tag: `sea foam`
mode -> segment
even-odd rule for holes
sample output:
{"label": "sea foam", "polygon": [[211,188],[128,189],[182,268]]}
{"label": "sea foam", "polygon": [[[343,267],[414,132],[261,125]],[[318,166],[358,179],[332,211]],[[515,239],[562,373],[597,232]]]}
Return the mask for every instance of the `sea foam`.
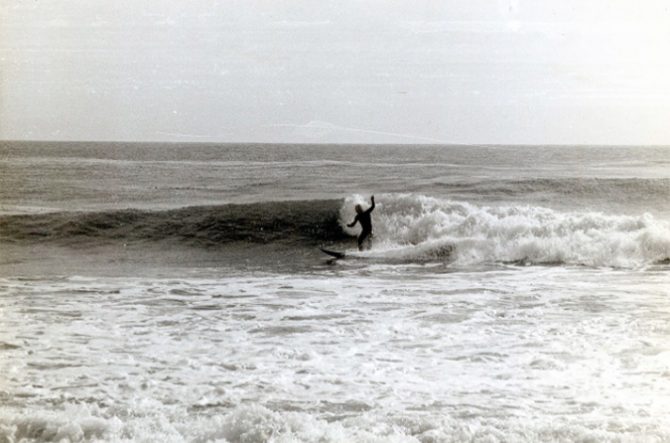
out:
{"label": "sea foam", "polygon": [[169,417],[158,411],[148,415],[142,414],[125,417],[125,422],[116,417],[105,419],[92,416],[80,416],[85,407],[72,405],[66,413],[45,413],[29,416],[0,419],[0,440],[33,442],[44,441],[79,442],[144,442],[155,441],[186,442],[259,443],[269,442],[296,443],[334,443],[349,442],[372,443],[455,443],[459,442],[496,443],[509,441],[526,442],[548,442],[587,441],[614,442],[665,441],[668,436],[666,428],[649,429],[645,432],[634,428],[626,428],[623,423],[609,422],[609,429],[594,428],[565,423],[525,423],[521,420],[502,420],[492,419],[466,423],[451,416],[417,417],[409,415],[396,417],[368,413],[334,422],[330,422],[302,412],[277,412],[260,405],[239,406],[221,414],[208,417]]}
{"label": "sea foam", "polygon": [[[597,266],[634,267],[665,260],[670,256],[670,224],[647,213],[635,216],[586,211],[563,212],[539,206],[480,206],[466,202],[441,199],[423,195],[405,194],[388,194],[379,197],[373,217],[374,225],[375,249],[395,254],[401,249],[406,256],[413,254],[418,258],[430,256],[450,245],[454,247],[453,259],[464,264],[483,262],[509,262],[529,264],[563,264]],[[346,198],[340,210],[340,222],[342,229],[350,235],[357,235],[357,227],[350,228],[345,225],[354,218],[354,205],[359,204],[366,206],[366,202],[361,195],[353,195]]]}

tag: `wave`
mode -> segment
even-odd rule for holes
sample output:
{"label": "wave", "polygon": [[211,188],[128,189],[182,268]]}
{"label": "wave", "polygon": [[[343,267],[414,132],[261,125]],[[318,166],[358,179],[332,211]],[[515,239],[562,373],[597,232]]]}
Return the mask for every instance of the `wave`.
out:
{"label": "wave", "polygon": [[531,195],[546,195],[549,202],[557,197],[564,199],[569,196],[570,201],[583,200],[596,202],[625,203],[644,203],[651,206],[660,203],[664,205],[670,192],[670,179],[664,178],[587,178],[565,177],[560,178],[492,179],[488,178],[482,179],[473,179],[457,183],[441,181],[430,183],[431,186],[440,186],[446,188],[451,193],[467,196],[505,199],[516,196],[526,198]]}
{"label": "wave", "polygon": [[[423,258],[450,249],[450,259],[465,264],[488,262],[502,262],[528,264],[564,264],[627,267],[667,261],[670,256],[670,224],[649,214],[635,216],[606,214],[598,212],[563,212],[536,206],[479,206],[465,202],[440,199],[427,196],[408,194],[393,194],[380,197],[374,214],[375,234],[375,255],[387,250],[390,256],[401,254],[405,257],[411,256],[413,251],[416,258]],[[355,204],[366,204],[362,196],[354,195],[346,199],[340,210],[340,220],[353,220]],[[342,223],[342,229],[351,235],[357,233]]]}
{"label": "wave", "polygon": [[[350,254],[355,257],[400,262],[448,261],[463,264],[498,262],[524,264],[563,264],[597,266],[634,267],[647,264],[668,262],[670,257],[670,224],[649,214],[633,216],[589,211],[564,212],[537,206],[488,206],[415,194],[384,194],[377,197],[377,209],[373,212],[374,242],[372,251]],[[311,248],[318,245],[335,244],[338,249],[353,250],[358,229],[345,226],[354,218],[354,206],[370,204],[361,195],[352,195],[342,200],[306,200],[191,207],[158,211],[132,209],[94,212],[64,212],[0,216],[0,240],[7,242],[57,242],[77,247],[108,241],[137,242],[178,242],[198,247],[220,246],[234,242],[273,244],[288,248]]]}
{"label": "wave", "polygon": [[175,240],[198,246],[211,246],[234,242],[268,243],[273,242],[309,242],[340,241],[348,238],[339,227],[338,212],[342,200],[311,200],[307,201],[290,201],[191,207],[157,211],[130,209],[124,210],[89,212],[65,212],[0,216],[0,240],[12,242],[25,241],[57,241],[68,244],[79,244],[86,241],[152,241]]}

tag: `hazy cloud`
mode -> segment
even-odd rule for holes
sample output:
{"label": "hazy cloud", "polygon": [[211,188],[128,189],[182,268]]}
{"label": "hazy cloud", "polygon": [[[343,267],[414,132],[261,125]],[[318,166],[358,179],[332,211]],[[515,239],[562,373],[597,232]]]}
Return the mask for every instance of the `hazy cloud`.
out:
{"label": "hazy cloud", "polygon": [[11,139],[187,140],[284,142],[539,143],[670,143],[670,94],[670,14],[664,0],[635,3],[621,0],[565,1],[414,1],[206,1],[56,0],[47,2],[8,0],[0,6],[0,138]]}

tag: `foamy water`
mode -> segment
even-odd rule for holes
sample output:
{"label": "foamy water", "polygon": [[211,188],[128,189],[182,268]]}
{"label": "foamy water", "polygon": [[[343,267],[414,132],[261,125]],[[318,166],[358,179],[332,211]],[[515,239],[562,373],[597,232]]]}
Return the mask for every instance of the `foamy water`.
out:
{"label": "foamy water", "polygon": [[[432,252],[438,252],[446,246],[453,246],[453,262],[463,265],[487,262],[520,262],[538,264],[565,264],[599,266],[634,267],[670,259],[670,223],[647,213],[635,216],[586,211],[559,211],[537,206],[485,206],[412,194],[385,194],[376,214],[375,251],[362,256],[396,255],[409,259],[434,258]],[[346,198],[340,212],[343,230],[355,236],[357,228],[348,228],[345,221],[352,220],[355,215],[354,208],[356,204],[365,204],[362,196],[354,195]]]}
{"label": "foamy water", "polygon": [[[180,147],[104,145],[10,145],[0,145],[0,423],[0,442],[34,441],[301,442],[670,442],[670,249],[668,152],[661,149],[501,148],[298,147]],[[376,197],[373,249],[355,251],[355,230],[347,229],[356,203],[367,205],[372,192]],[[333,261],[318,250],[319,245],[347,252],[347,259]]]}
{"label": "foamy water", "polygon": [[393,265],[378,265],[362,275],[345,267],[311,275],[220,275],[216,278],[132,279],[118,278],[2,279],[2,400],[0,427],[5,438],[45,440],[170,441],[389,441],[665,441],[670,438],[670,363],[667,291],[668,280],[665,269],[638,271],[548,268],[516,268],[431,274]]}

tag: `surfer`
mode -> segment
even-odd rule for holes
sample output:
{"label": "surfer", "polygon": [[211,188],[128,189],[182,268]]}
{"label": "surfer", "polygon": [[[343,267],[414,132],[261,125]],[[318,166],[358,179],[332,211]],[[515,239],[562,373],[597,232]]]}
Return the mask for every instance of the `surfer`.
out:
{"label": "surfer", "polygon": [[371,207],[364,212],[360,204],[355,205],[355,209],[357,214],[352,223],[347,225],[347,226],[351,228],[358,222],[362,226],[362,231],[358,237],[358,247],[360,251],[370,248],[370,242],[372,234],[371,212],[374,210],[375,206],[374,196],[371,196]]}

